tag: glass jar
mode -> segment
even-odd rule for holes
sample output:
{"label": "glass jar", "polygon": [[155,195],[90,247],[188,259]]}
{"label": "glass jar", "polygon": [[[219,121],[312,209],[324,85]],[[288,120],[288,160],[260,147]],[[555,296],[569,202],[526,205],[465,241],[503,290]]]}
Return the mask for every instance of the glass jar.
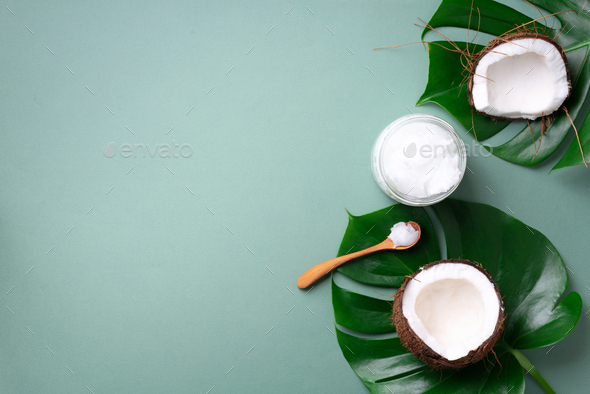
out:
{"label": "glass jar", "polygon": [[[412,206],[426,206],[434,204],[441,201],[451,194],[458,186],[462,179],[465,173],[467,157],[465,145],[453,127],[445,121],[437,117],[425,114],[415,114],[402,117],[391,123],[381,132],[374,145],[372,151],[372,171],[375,179],[380,188],[390,197],[404,204]],[[416,122],[429,123],[438,126],[447,132],[456,146],[458,155],[458,167],[460,174],[458,181],[451,187],[447,191],[425,197],[412,196],[405,192],[399,190],[394,182],[386,176],[384,158],[384,151],[391,136],[405,126]]]}

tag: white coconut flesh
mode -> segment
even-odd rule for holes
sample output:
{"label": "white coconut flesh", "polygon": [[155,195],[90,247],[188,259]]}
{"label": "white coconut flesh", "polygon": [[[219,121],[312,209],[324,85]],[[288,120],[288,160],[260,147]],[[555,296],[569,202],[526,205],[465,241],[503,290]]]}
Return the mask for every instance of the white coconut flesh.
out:
{"label": "white coconut flesh", "polygon": [[566,64],[559,50],[551,43],[543,39],[529,38],[522,38],[509,41],[492,48],[492,52],[485,53],[480,59],[476,67],[473,79],[472,98],[475,109],[490,116],[509,118],[521,118],[533,120],[542,116],[551,114],[561,106],[569,94],[569,84]]}
{"label": "white coconut flesh", "polygon": [[479,270],[469,265],[458,263],[445,263],[436,265],[419,273],[408,284],[403,296],[402,311],[409,325],[418,337],[434,351],[451,362],[467,355],[471,350],[475,350],[494,333],[501,310],[500,302],[493,283]]}

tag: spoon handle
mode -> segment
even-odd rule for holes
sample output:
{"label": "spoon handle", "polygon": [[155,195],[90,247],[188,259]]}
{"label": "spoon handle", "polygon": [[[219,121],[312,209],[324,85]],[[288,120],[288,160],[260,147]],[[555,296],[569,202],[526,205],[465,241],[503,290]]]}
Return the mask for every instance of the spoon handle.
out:
{"label": "spoon handle", "polygon": [[353,259],[381,250],[392,249],[394,244],[388,237],[386,240],[372,247],[353,253],[341,256],[328,260],[309,269],[301,275],[297,282],[297,286],[302,289],[307,287],[314,283],[328,273],[334,269]]}

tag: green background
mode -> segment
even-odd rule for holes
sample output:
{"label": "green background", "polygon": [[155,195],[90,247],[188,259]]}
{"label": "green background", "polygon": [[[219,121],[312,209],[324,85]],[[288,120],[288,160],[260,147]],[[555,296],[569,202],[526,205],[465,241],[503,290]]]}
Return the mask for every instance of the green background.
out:
{"label": "green background", "polygon": [[[347,222],[345,208],[357,216],[393,203],[376,185],[370,171],[370,149],[384,126],[411,111],[440,116],[455,126],[468,145],[474,140],[449,116],[435,105],[413,108],[427,81],[427,51],[420,45],[374,52],[373,47],[418,41],[422,29],[412,25],[417,16],[427,20],[438,6],[438,0],[361,2],[148,2],[2,2],[0,9],[0,128],[3,142],[0,169],[0,393],[302,393],[363,393],[365,388],[343,358],[334,335],[329,281],[324,280],[307,293],[296,288],[297,277],[310,266],[335,256]],[[493,157],[469,157],[466,175],[453,197],[492,204],[544,233],[558,249],[570,271],[570,290],[577,290],[585,301],[590,297],[588,221],[589,170],[579,167],[549,173],[560,154],[535,168],[524,168]],[[524,352],[557,392],[584,393],[590,384],[587,303],[579,324],[568,338],[554,347]],[[191,144],[194,153],[189,158],[106,157],[102,150],[109,144],[171,144]],[[523,1],[509,3],[522,12],[536,15]],[[527,393],[542,392],[527,375]]]}

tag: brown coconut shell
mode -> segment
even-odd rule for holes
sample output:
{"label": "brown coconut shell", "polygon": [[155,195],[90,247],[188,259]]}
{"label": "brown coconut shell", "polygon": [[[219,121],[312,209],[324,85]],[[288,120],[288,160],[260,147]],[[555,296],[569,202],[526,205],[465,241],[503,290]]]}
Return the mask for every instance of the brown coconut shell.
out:
{"label": "brown coconut shell", "polygon": [[[570,72],[567,57],[561,45],[554,40],[542,34],[529,32],[530,33],[516,33],[503,37],[498,37],[493,40],[483,49],[479,53],[473,62],[469,71],[470,75],[468,82],[467,95],[469,103],[476,112],[480,114],[491,118],[494,120],[508,120],[525,119],[523,118],[512,118],[493,116],[487,114],[487,113],[478,111],[474,105],[472,92],[473,88],[475,72],[479,63],[483,56],[484,56],[498,46],[507,42],[519,39],[532,38],[545,41],[553,45],[560,54],[564,62],[567,74],[568,88],[568,93],[564,101],[570,96],[572,88]],[[550,114],[546,114],[545,116],[552,115]]]}
{"label": "brown coconut shell", "polygon": [[[406,279],[402,285],[395,294],[393,306],[393,321],[402,344],[416,357],[428,364],[435,369],[462,368],[477,362],[484,358],[492,349],[495,344],[502,334],[504,327],[505,314],[502,299],[498,288],[487,271],[477,264],[467,260],[457,259],[448,259],[434,262],[424,266]],[[433,350],[425,343],[420,338],[412,329],[403,313],[402,309],[404,292],[408,284],[419,273],[424,270],[427,270],[437,265],[447,263],[459,263],[469,265],[477,269],[487,277],[494,286],[500,305],[500,311],[494,331],[491,336],[476,349],[471,351],[465,356],[456,360],[448,360]]]}

